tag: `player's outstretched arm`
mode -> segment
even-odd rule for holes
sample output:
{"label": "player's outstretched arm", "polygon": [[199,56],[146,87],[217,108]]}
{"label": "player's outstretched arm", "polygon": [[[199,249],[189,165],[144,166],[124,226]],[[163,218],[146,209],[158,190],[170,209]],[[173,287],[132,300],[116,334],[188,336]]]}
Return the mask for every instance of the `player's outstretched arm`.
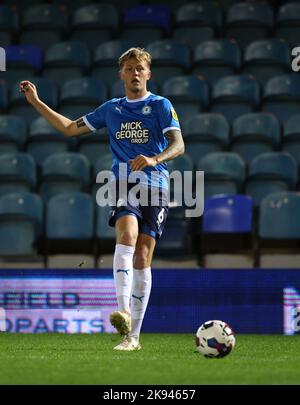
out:
{"label": "player's outstretched arm", "polygon": [[170,130],[165,134],[168,140],[169,144],[167,148],[161,153],[157,155],[152,157],[148,157],[143,155],[139,155],[134,159],[130,161],[131,170],[136,171],[142,170],[148,166],[155,166],[161,163],[174,159],[174,158],[183,154],[185,150],[185,147],[181,132],[180,130]]}
{"label": "player's outstretched arm", "polygon": [[82,118],[75,121],[73,121],[51,109],[51,108],[40,100],[38,96],[36,86],[32,82],[26,81],[21,81],[20,84],[20,91],[25,94],[27,101],[54,127],[65,135],[68,136],[78,136],[90,132],[90,129],[87,127]]}

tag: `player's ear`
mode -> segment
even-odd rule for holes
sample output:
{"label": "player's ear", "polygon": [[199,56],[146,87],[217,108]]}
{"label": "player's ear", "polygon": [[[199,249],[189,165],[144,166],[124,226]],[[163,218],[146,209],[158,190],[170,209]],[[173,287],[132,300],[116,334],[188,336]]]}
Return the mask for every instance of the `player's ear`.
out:
{"label": "player's ear", "polygon": [[123,80],[122,76],[122,72],[123,71],[119,70],[118,75],[120,80]]}
{"label": "player's ear", "polygon": [[149,68],[148,79],[149,80],[150,80],[152,76],[152,73],[150,69]]}

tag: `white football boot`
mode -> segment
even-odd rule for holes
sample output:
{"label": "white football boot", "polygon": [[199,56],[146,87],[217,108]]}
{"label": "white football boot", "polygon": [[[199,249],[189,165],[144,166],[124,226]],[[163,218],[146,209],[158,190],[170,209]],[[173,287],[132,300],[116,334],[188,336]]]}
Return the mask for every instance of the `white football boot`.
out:
{"label": "white football boot", "polygon": [[131,329],[131,316],[129,313],[120,311],[116,311],[111,313],[110,318],[111,325],[114,326],[121,335],[127,335],[130,333]]}
{"label": "white football boot", "polygon": [[136,338],[129,336],[125,336],[123,340],[118,345],[114,347],[114,350],[121,351],[137,351],[141,349],[141,346],[139,342]]}

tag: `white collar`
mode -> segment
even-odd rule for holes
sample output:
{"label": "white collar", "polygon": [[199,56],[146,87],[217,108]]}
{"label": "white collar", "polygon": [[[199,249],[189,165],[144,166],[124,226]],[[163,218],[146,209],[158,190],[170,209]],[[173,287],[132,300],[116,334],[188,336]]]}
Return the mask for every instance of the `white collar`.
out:
{"label": "white collar", "polygon": [[137,99],[128,99],[126,96],[126,101],[130,103],[133,103],[143,101],[148,98],[151,94],[152,93],[148,91],[145,96],[142,97]]}

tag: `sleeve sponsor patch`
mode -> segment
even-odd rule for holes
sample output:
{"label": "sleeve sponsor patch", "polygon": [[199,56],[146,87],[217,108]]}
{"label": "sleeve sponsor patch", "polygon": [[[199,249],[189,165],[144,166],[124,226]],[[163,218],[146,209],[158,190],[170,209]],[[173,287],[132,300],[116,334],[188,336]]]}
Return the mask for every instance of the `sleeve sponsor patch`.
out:
{"label": "sleeve sponsor patch", "polygon": [[179,121],[178,118],[176,111],[175,112],[174,108],[171,108],[171,110],[172,116],[175,121]]}

